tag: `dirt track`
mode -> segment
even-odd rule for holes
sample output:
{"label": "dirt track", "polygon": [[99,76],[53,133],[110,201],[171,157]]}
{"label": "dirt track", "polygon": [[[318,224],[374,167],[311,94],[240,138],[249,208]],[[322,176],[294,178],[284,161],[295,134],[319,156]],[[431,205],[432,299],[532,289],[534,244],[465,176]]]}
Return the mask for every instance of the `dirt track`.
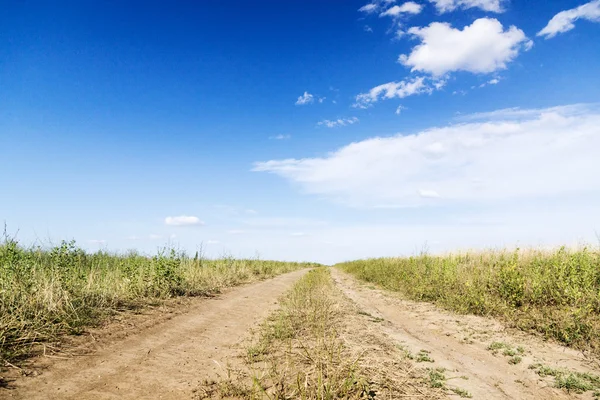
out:
{"label": "dirt track", "polygon": [[[172,318],[160,321],[128,336],[110,340],[91,354],[53,363],[50,368],[37,377],[17,379],[14,390],[0,389],[0,398],[25,399],[190,399],[204,380],[226,376],[227,364],[239,362],[240,346],[235,346],[248,336],[250,328],[277,307],[277,299],[307,271],[298,271],[272,279],[236,288],[212,299],[194,299],[188,309]],[[332,268],[334,281],[344,294],[355,303],[361,317],[379,322],[370,326],[379,332],[385,343],[395,344],[414,354],[426,349],[432,362],[414,362],[415,368],[446,368],[449,387],[468,390],[475,399],[557,399],[592,398],[591,392],[583,395],[569,394],[554,387],[551,378],[541,378],[527,366],[537,362],[553,367],[565,367],[573,370],[598,374],[599,366],[593,359],[586,359],[581,353],[527,334],[507,329],[497,321],[481,317],[457,315],[441,310],[431,304],[408,301],[388,292],[360,283],[350,276]],[[526,348],[521,362],[513,366],[501,353],[494,354],[487,348],[491,342],[501,342]]]}
{"label": "dirt track", "polygon": [[[560,389],[554,388],[551,379],[543,379],[527,366],[537,362],[554,367],[564,367],[583,372],[594,372],[594,362],[585,358],[581,353],[557,344],[548,343],[535,336],[505,329],[502,324],[490,319],[473,316],[456,315],[438,308],[431,304],[404,300],[392,294],[358,282],[349,275],[332,268],[332,275],[338,287],[365,312],[385,320],[382,326],[388,337],[415,354],[422,350],[427,350],[434,361],[417,364],[426,367],[445,367],[453,378],[447,382],[449,387],[455,386],[469,391],[475,399],[557,399],[592,398],[591,392],[584,395],[568,394]],[[516,365],[509,364],[508,359],[501,354],[494,355],[487,347],[493,342],[501,342],[523,347],[527,349],[522,361]]]}
{"label": "dirt track", "polygon": [[0,397],[26,399],[183,399],[192,398],[192,390],[206,378],[212,378],[224,370],[222,364],[240,351],[233,347],[243,339],[252,325],[268,315],[276,306],[277,299],[307,271],[297,271],[276,278],[234,289],[213,299],[202,299],[190,311],[144,331],[116,342],[100,350],[93,355],[81,357],[57,363],[48,371],[37,377],[19,380],[14,390],[0,390]]}

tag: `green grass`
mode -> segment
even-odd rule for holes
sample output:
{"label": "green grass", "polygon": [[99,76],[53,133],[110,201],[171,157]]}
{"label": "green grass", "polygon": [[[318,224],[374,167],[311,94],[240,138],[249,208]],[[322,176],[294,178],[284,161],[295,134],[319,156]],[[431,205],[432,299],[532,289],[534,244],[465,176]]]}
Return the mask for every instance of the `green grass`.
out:
{"label": "green grass", "polygon": [[340,268],[369,283],[378,284],[388,289],[400,292],[413,300],[434,302],[446,308],[460,313],[499,317],[510,325],[525,330],[534,330],[576,348],[592,348],[596,353],[600,353],[600,252],[596,249],[571,250],[561,248],[554,251],[521,250],[511,251],[494,251],[437,256],[424,255],[406,258],[386,258],[363,260],[339,264]]}
{"label": "green grass", "polygon": [[57,340],[61,335],[81,333],[84,327],[95,324],[116,311],[144,306],[170,297],[207,295],[218,292],[220,289],[314,265],[308,264],[254,260],[237,260],[230,258],[208,260],[197,254],[192,257],[173,249],[164,249],[151,258],[132,252],[125,254],[113,254],[103,251],[89,253],[77,247],[74,242],[63,242],[58,246],[49,249],[20,247],[16,240],[6,236],[0,246],[0,361],[14,362],[30,354],[35,348],[36,343]]}
{"label": "green grass", "polygon": [[584,373],[567,370],[568,369],[553,368],[540,364],[534,364],[529,366],[529,368],[535,370],[540,377],[552,376],[555,380],[555,386],[566,390],[569,392],[582,393],[588,391],[598,392],[600,389],[600,377],[589,373]]}

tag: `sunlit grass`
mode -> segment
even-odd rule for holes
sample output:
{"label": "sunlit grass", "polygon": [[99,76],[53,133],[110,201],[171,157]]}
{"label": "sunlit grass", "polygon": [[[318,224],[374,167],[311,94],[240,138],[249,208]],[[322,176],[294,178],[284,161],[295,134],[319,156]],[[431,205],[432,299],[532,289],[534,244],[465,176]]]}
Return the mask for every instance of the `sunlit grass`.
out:
{"label": "sunlit grass", "polygon": [[254,259],[240,260],[229,258],[210,260],[198,255],[192,257],[174,249],[164,249],[151,257],[132,252],[125,254],[112,254],[105,251],[89,253],[77,247],[74,242],[64,242],[50,249],[22,247],[14,240],[6,236],[0,246],[0,360],[13,361],[30,353],[35,343],[53,340],[63,334],[80,332],[86,326],[96,323],[115,311],[154,303],[158,300],[176,296],[194,296],[215,293],[224,288],[310,266],[310,264],[268,261]]}
{"label": "sunlit grass", "polygon": [[378,284],[388,289],[401,292],[409,298],[421,301],[430,301],[457,312],[500,317],[512,325],[525,330],[535,330],[569,345],[579,348],[592,348],[596,353],[600,352],[600,252],[596,249],[586,248],[575,250],[561,248],[553,251],[529,250],[476,252],[439,256],[424,255],[405,258],[386,258],[363,260],[339,264],[340,268],[365,281]]}

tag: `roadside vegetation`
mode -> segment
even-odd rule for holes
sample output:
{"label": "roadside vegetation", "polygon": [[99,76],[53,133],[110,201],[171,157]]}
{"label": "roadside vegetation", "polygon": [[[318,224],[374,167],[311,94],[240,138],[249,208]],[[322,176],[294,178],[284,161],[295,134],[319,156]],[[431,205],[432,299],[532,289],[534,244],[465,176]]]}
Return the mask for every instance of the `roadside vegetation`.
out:
{"label": "roadside vegetation", "polygon": [[380,322],[353,307],[334,285],[328,269],[323,267],[311,271],[296,284],[281,301],[281,307],[261,325],[243,353],[244,365],[237,368],[229,367],[221,379],[207,382],[195,392],[198,398],[281,399],[365,399],[375,398],[398,399],[415,396],[435,399],[443,397],[444,389],[424,386],[426,371],[417,371],[403,358],[403,353],[380,334]]}
{"label": "roadside vegetation", "polygon": [[0,247],[0,366],[15,362],[37,350],[40,343],[54,342],[63,334],[78,334],[87,326],[96,324],[115,312],[157,303],[164,299],[177,296],[200,296],[214,294],[225,288],[315,265],[311,264],[265,261],[256,259],[242,260],[227,258],[213,260],[204,258],[199,254],[191,256],[171,248],[165,248],[152,257],[132,252],[125,254],[114,254],[103,251],[89,253],[77,247],[74,242],[63,242],[58,246],[48,249],[38,247],[24,248],[15,240],[5,235]]}
{"label": "roadside vegetation", "polygon": [[553,251],[529,250],[476,252],[441,256],[422,255],[406,258],[384,258],[355,261],[336,265],[341,269],[363,280],[403,294],[413,300],[433,302],[443,307],[460,313],[499,317],[510,325],[525,330],[532,330],[576,348],[592,350],[596,355],[600,354],[600,250],[588,248],[573,250],[561,248]]}

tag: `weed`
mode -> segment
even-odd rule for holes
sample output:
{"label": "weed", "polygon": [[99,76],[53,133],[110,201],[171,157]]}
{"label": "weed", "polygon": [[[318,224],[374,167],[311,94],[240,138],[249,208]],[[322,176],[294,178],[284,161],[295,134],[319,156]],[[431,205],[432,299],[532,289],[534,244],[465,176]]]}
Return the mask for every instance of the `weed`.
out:
{"label": "weed", "polygon": [[422,349],[422,350],[419,351],[416,356],[416,362],[428,362],[433,363],[434,361],[430,356],[430,352]]}
{"label": "weed", "polygon": [[450,388],[451,391],[458,395],[462,398],[472,398],[472,394],[468,391],[464,389],[460,388]]}
{"label": "weed", "polygon": [[445,388],[445,385],[446,377],[444,373],[446,370],[443,368],[429,368],[428,371],[429,385],[433,388]]}
{"label": "weed", "polygon": [[569,392],[582,393],[588,391],[600,392],[600,376],[595,375],[588,373],[584,373],[572,371],[566,369],[552,368],[539,363],[530,365],[529,368],[535,370],[542,377],[550,376],[554,377],[556,387],[565,389]]}

